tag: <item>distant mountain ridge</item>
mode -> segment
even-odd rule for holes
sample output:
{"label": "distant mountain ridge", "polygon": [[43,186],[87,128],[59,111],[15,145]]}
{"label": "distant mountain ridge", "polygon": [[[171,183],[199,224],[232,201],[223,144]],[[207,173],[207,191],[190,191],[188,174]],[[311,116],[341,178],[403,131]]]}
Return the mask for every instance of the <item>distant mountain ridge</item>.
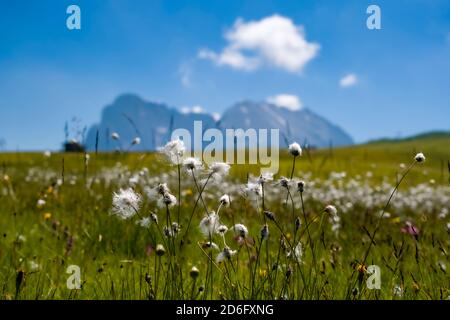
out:
{"label": "distant mountain ridge", "polygon": [[[148,102],[133,94],[122,94],[114,102],[103,109],[100,123],[91,126],[87,134],[85,143],[88,150],[95,149],[97,131],[99,135],[98,149],[102,151],[109,151],[119,148],[126,149],[130,147],[133,139],[139,136],[141,143],[132,147],[136,151],[154,150],[163,145],[170,139],[171,133],[174,129],[183,128],[193,133],[194,121],[202,121],[202,129],[216,128],[224,132],[227,129],[280,129],[280,135],[279,146],[285,146],[293,141],[317,147],[338,146],[353,144],[353,140],[344,130],[306,108],[294,111],[265,102],[242,101],[227,109],[217,122],[212,115],[205,113],[183,113],[178,110],[163,103]],[[110,138],[113,132],[120,134],[120,140],[116,141]]]}

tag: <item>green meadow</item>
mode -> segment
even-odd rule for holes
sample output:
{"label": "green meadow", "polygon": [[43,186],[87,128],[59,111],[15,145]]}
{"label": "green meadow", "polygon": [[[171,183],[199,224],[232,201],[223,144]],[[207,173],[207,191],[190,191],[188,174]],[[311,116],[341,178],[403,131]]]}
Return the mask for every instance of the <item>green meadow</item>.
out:
{"label": "green meadow", "polygon": [[[450,134],[432,134],[399,141],[379,141],[356,146],[315,150],[304,148],[301,156],[297,157],[291,180],[294,157],[286,150],[281,151],[279,172],[261,182],[259,166],[232,165],[229,172],[214,180],[206,164],[194,172],[172,165],[161,153],[89,153],[88,159],[83,153],[2,153],[0,157],[0,299],[324,299],[448,299],[450,295],[449,262],[450,234]],[[134,193],[140,198],[130,218],[124,219],[113,213],[113,197],[123,189]],[[214,211],[221,229],[205,235],[199,226]],[[177,202],[164,205],[164,195],[156,196],[150,191],[165,183]],[[427,157],[423,163],[415,162],[414,157],[420,151]],[[229,195],[230,203],[220,201],[224,194]],[[73,266],[79,267],[79,283]],[[249,233],[244,232],[237,224],[245,226]],[[303,191],[298,188],[300,180],[304,185]]]}

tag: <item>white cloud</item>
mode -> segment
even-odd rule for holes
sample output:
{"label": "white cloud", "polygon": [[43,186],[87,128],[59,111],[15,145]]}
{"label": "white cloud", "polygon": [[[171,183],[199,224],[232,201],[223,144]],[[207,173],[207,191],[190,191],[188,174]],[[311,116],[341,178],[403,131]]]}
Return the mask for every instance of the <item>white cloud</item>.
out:
{"label": "white cloud", "polygon": [[193,113],[197,114],[206,113],[206,111],[199,105],[195,105],[191,107],[187,106],[183,106],[180,110],[180,112],[184,114]]}
{"label": "white cloud", "polygon": [[267,101],[279,107],[288,109],[293,111],[300,110],[302,107],[302,103],[298,96],[289,94],[281,94],[267,98]]}
{"label": "white cloud", "polygon": [[339,84],[342,87],[350,87],[356,85],[358,81],[357,75],[352,73],[346,75],[342,78],[340,79]]}
{"label": "white cloud", "polygon": [[219,113],[215,112],[211,114],[213,115],[212,116],[215,121],[219,121],[221,117],[221,115]]}
{"label": "white cloud", "polygon": [[226,65],[236,69],[249,71],[254,70],[266,64],[271,65],[290,72],[300,72],[306,64],[317,55],[320,45],[306,41],[303,27],[295,25],[291,19],[278,15],[273,15],[257,21],[253,21],[245,22],[241,19],[237,19],[233,27],[225,33],[225,37],[228,42],[227,46],[219,53],[214,52],[208,49],[199,50],[198,57],[214,61],[218,65]]}

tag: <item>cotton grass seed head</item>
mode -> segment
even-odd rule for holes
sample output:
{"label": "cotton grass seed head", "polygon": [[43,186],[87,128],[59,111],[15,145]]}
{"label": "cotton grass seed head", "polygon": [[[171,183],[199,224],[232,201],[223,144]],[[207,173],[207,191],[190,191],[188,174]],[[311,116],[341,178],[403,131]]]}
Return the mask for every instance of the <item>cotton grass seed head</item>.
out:
{"label": "cotton grass seed head", "polygon": [[196,279],[199,275],[199,269],[195,266],[193,266],[190,271],[190,276],[192,279]]}
{"label": "cotton grass seed head", "polygon": [[324,210],[324,212],[325,212],[331,215],[335,215],[337,214],[337,210],[335,206],[331,205],[327,205]]}
{"label": "cotton grass seed head", "polygon": [[230,260],[232,256],[234,256],[236,253],[236,251],[231,249],[227,247],[225,247],[222,252],[220,252],[216,258],[216,262],[219,263],[220,263],[226,260]]}
{"label": "cotton grass seed head", "polygon": [[156,247],[156,253],[158,256],[162,256],[164,255],[166,251],[163,245],[162,244],[158,244]]}
{"label": "cotton grass seed head", "polygon": [[273,173],[268,171],[267,171],[265,172],[264,172],[259,176],[258,181],[261,184],[267,183],[273,181]]}
{"label": "cotton grass seed head", "polygon": [[218,245],[216,243],[212,242],[205,242],[207,243],[203,243],[202,246],[203,249],[208,249],[215,250],[219,251],[220,250]]}
{"label": "cotton grass seed head", "polygon": [[169,160],[171,163],[176,165],[180,164],[185,151],[185,146],[183,141],[178,139],[176,139],[169,142],[163,147],[160,150]]}
{"label": "cotton grass seed head", "polygon": [[136,221],[136,225],[137,224],[142,227],[145,228],[149,228],[151,224],[152,221],[150,217],[144,217],[141,219]]}
{"label": "cotton grass seed head", "polygon": [[261,229],[260,234],[261,236],[261,240],[264,240],[268,238],[269,234],[269,229],[267,224],[265,224]]}
{"label": "cotton grass seed head", "polygon": [[120,139],[120,135],[116,132],[114,132],[111,134],[111,138],[114,140],[118,140]]}
{"label": "cotton grass seed head", "polygon": [[226,194],[224,195],[220,198],[220,204],[223,206],[229,206],[230,204],[230,197]]}
{"label": "cotton grass seed head", "polygon": [[215,175],[217,175],[221,177],[227,175],[229,171],[230,167],[230,165],[226,163],[222,162],[213,162],[209,167],[211,173]]}
{"label": "cotton grass seed head", "polygon": [[187,171],[191,171],[201,169],[202,167],[203,166],[201,161],[197,158],[191,157],[189,157],[183,160],[183,166]]}
{"label": "cotton grass seed head", "polygon": [[415,159],[416,162],[420,163],[424,162],[426,158],[425,157],[423,153],[417,153],[414,159]]}
{"label": "cotton grass seed head", "polygon": [[299,181],[297,184],[298,191],[302,193],[304,192],[305,184],[305,182],[303,181]]}
{"label": "cotton grass seed head", "polygon": [[158,201],[158,206],[161,208],[169,207],[173,207],[177,202],[177,201],[176,197],[168,192],[166,192]]}
{"label": "cotton grass seed head", "polygon": [[274,221],[275,219],[274,213],[273,213],[269,211],[264,211],[264,214],[269,220]]}
{"label": "cotton grass seed head", "polygon": [[289,181],[290,183],[289,179],[288,179],[285,177],[281,177],[278,181],[279,185],[284,188],[287,189],[289,186]]}
{"label": "cotton grass seed head", "polygon": [[294,156],[294,157],[299,156],[301,156],[302,152],[302,149],[298,143],[295,142],[289,145],[289,150],[290,154]]}
{"label": "cotton grass seed head", "polygon": [[242,238],[246,238],[248,234],[248,230],[246,226],[242,224],[235,224],[233,227],[233,229],[235,233],[235,235],[242,237]]}
{"label": "cotton grass seed head", "polygon": [[120,189],[118,193],[114,192],[113,195],[113,204],[112,213],[116,215],[122,219],[126,219],[130,218],[136,214],[139,209],[141,201],[141,196],[132,189],[128,188],[129,189]]}
{"label": "cotton grass seed head", "polygon": [[220,225],[219,221],[219,217],[217,216],[215,212],[213,212],[203,218],[200,223],[199,226],[201,232],[205,237],[209,237],[213,235],[217,230]]}
{"label": "cotton grass seed head", "polygon": [[139,145],[141,142],[141,138],[139,137],[135,137],[132,141],[132,143],[130,144],[135,145]]}
{"label": "cotton grass seed head", "polygon": [[153,223],[154,222],[157,226],[158,224],[158,218],[156,214],[152,213],[150,216],[150,217]]}

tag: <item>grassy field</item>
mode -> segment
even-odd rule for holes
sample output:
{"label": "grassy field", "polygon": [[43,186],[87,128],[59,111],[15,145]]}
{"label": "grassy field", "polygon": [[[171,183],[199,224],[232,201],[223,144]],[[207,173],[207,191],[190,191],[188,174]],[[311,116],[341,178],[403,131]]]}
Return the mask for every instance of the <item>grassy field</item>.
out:
{"label": "grassy field", "polygon": [[[82,154],[3,153],[0,159],[0,299],[448,299],[450,295],[449,260],[450,186],[449,181],[450,135],[440,134],[403,141],[382,141],[353,147],[323,150],[305,150],[296,160],[293,179],[278,181],[281,176],[290,177],[294,157],[285,150],[282,154],[279,174],[260,180],[257,166],[232,165],[229,174],[210,174],[207,166],[191,171],[181,168],[179,179],[177,166],[171,165],[164,155],[155,153],[141,154],[90,154],[88,159]],[[121,206],[133,205],[129,220],[113,214],[113,194],[129,188],[128,192],[139,195],[140,201],[128,200]],[[381,289],[368,289],[366,282],[371,275],[369,265],[378,265],[381,278]],[[72,290],[66,284],[76,284],[67,269],[72,264],[80,267],[81,288]],[[154,193],[159,183],[166,183],[176,200]],[[424,152],[426,159],[425,163],[414,163],[416,152]],[[389,202],[390,195],[411,164],[413,164]],[[220,198],[227,193],[232,202],[220,204]],[[210,227],[212,210],[219,214]],[[297,185],[300,180],[305,182],[304,190],[300,192]],[[203,219],[202,227],[213,232],[203,234],[199,225]],[[246,225],[248,234],[240,226],[233,228],[237,224]]]}

